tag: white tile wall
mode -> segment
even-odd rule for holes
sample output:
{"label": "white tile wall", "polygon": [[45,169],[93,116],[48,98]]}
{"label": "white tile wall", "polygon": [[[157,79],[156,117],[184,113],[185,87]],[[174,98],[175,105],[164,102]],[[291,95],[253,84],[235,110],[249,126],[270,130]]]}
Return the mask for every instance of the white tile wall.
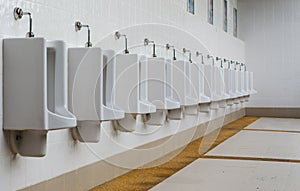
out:
{"label": "white tile wall", "polygon": [[[23,37],[28,29],[28,21],[26,17],[21,20],[15,21],[12,14],[14,7],[19,6],[31,12],[33,17],[33,31],[36,36],[41,36],[50,40],[59,39],[66,41],[69,46],[83,46],[86,41],[86,31],[74,32],[74,22],[78,20],[91,25],[93,45],[100,45],[104,48],[112,48],[118,50],[123,49],[123,42],[114,40],[113,33],[117,30],[124,29],[128,35],[130,45],[140,44],[145,37],[153,38],[161,44],[170,43],[176,44],[180,50],[182,47],[209,52],[214,55],[244,61],[244,43],[232,36],[232,30],[225,34],[222,30],[220,11],[221,0],[215,0],[215,17],[216,25],[212,26],[207,23],[206,0],[195,0],[196,14],[192,15],[186,12],[186,0],[131,0],[125,1],[117,0],[17,0],[0,0],[0,39],[8,37]],[[19,189],[43,181],[120,152],[126,150],[122,145],[132,148],[159,138],[176,133],[171,127],[177,127],[177,123],[170,123],[166,128],[162,128],[152,134],[146,136],[142,135],[121,133],[114,135],[109,126],[103,127],[100,144],[89,144],[75,143],[68,130],[53,131],[48,133],[48,151],[46,156],[42,158],[27,158],[11,155],[2,131],[0,131],[0,181],[1,189],[9,191]],[[193,122],[198,119],[188,119],[178,126],[180,131],[195,125]],[[223,112],[213,114],[213,116],[199,115],[199,121],[204,122],[223,114]],[[0,59],[0,76],[2,79],[2,59]],[[232,0],[228,5],[236,6],[236,0]],[[0,122],[2,125],[2,107],[0,107]],[[142,26],[146,23],[156,23],[161,25],[150,25]],[[2,93],[0,92],[0,103],[2,104]],[[0,58],[2,53],[2,43],[0,49]],[[0,91],[3,89],[0,82]],[[240,108],[231,108],[235,111]],[[229,21],[229,27],[233,25]],[[141,49],[131,50],[140,51]]]}
{"label": "white tile wall", "polygon": [[245,41],[246,53],[246,58],[248,69],[254,72],[254,84],[259,93],[253,96],[249,105],[251,107],[300,107],[300,77],[299,73],[300,69],[299,61],[300,57],[299,50],[300,40],[299,36],[300,28],[300,20],[299,14],[300,4],[298,0],[280,1],[258,0],[238,0],[239,27],[239,37]]}

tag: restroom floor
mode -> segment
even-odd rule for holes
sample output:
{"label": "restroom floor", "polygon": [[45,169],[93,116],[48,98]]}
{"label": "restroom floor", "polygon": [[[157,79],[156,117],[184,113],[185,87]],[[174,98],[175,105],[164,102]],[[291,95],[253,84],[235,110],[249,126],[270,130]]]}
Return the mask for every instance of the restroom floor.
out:
{"label": "restroom floor", "polygon": [[300,190],[300,151],[299,147],[300,141],[300,119],[265,118],[261,118],[250,125],[205,154],[202,158],[197,160],[185,168],[151,189],[151,191],[183,190],[212,191],[216,190],[229,191],[237,191],[241,190],[246,191],[260,190],[267,191],[293,191]]}
{"label": "restroom floor", "polygon": [[292,191],[299,190],[300,186],[299,178],[300,176],[300,163],[273,162],[261,161],[241,160],[219,159],[213,159],[205,158],[197,160],[185,168],[150,190],[153,191],[180,191],[184,190],[193,191],[253,191],[257,190],[264,191]]}
{"label": "restroom floor", "polygon": [[229,124],[223,127],[220,132],[216,131],[212,132],[204,138],[199,139],[189,144],[181,153],[171,160],[161,165],[152,168],[142,169],[137,169],[123,175],[105,183],[95,188],[91,189],[91,191],[141,191],[148,190],[165,180],[191,163],[196,160],[200,158],[204,157],[204,155],[199,153],[199,149],[200,143],[202,148],[210,147],[210,150],[234,135],[243,129],[250,124],[260,118],[256,117],[244,117]]}
{"label": "restroom floor", "polygon": [[255,190],[272,191],[278,190],[291,191],[300,190],[300,149],[298,148],[300,143],[300,119],[263,118],[245,117],[223,127],[216,141],[212,138],[210,143],[208,137],[215,137],[214,132],[205,138],[206,142],[204,144],[212,144],[211,149],[203,155],[199,154],[199,146],[203,139],[196,140],[188,145],[181,154],[170,161],[157,167],[146,169],[137,169],[93,189],[92,191],[113,190],[132,190],[141,191],[145,190],[158,191],[171,190],[212,191],[216,190],[229,191],[251,191]]}

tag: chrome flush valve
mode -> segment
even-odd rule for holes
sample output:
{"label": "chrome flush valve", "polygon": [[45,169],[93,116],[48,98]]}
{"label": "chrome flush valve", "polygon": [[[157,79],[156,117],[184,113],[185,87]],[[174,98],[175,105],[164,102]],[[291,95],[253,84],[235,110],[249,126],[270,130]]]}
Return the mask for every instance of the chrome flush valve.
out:
{"label": "chrome flush valve", "polygon": [[235,64],[235,70],[237,70],[237,65],[240,65],[240,63],[236,61]]}
{"label": "chrome flush valve", "polygon": [[169,50],[171,48],[173,48],[173,60],[174,60],[178,59],[176,57],[176,53],[175,46],[171,46],[170,44],[166,44],[166,49]]}
{"label": "chrome flush valve", "polygon": [[204,64],[204,57],[203,53],[201,53],[197,51],[196,50],[196,55],[197,57],[201,56],[201,63]]}
{"label": "chrome flush valve", "polygon": [[26,33],[26,37],[30,38],[33,37],[34,37],[34,33],[32,31],[32,20],[31,13],[29,12],[23,12],[23,10],[21,8],[17,7],[15,7],[14,10],[13,14],[15,19],[16,20],[23,19],[21,18],[25,15],[28,15],[29,17],[29,32]]}
{"label": "chrome flush valve", "polygon": [[156,45],[154,41],[151,41],[147,38],[145,38],[144,41],[144,46],[146,46],[150,44],[153,44],[153,51],[152,55],[153,57],[157,57],[156,52]]}
{"label": "chrome flush valve", "polygon": [[184,54],[188,52],[189,52],[189,62],[192,63],[191,52],[192,51],[185,49],[187,48],[183,48],[183,52]]}
{"label": "chrome flush valve", "polygon": [[223,68],[223,61],[220,57],[216,57],[216,60],[221,62],[221,68]]}
{"label": "chrome flush valve", "polygon": [[229,70],[230,68],[230,61],[225,58],[223,59],[225,63],[226,62],[227,62],[227,66]]}
{"label": "chrome flush valve", "polygon": [[83,25],[80,21],[76,21],[75,24],[75,30],[76,32],[81,30],[83,28],[81,27],[86,27],[88,30],[88,40],[85,45],[85,47],[92,47],[92,44],[90,38],[91,34],[90,36],[90,29],[89,25]]}
{"label": "chrome flush valve", "polygon": [[212,55],[207,55],[208,60],[209,59],[212,59],[212,65],[214,66],[215,59],[214,58]]}
{"label": "chrome flush valve", "polygon": [[122,37],[126,38],[125,39],[125,48],[124,52],[125,54],[129,54],[128,45],[128,39],[126,35],[124,34],[119,33],[121,32],[116,31],[115,34],[115,39],[117,40],[121,38]]}

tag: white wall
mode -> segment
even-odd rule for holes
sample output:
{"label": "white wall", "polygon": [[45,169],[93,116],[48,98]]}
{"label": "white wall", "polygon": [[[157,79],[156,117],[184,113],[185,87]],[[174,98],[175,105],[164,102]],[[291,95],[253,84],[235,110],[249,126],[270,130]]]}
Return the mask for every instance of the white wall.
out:
{"label": "white wall", "polygon": [[[215,0],[215,20],[216,26],[212,26],[207,23],[206,0],[196,0],[196,15],[191,15],[186,12],[186,0],[180,0],[100,0],[8,0],[0,0],[0,39],[8,37],[24,37],[28,27],[27,18],[17,21],[13,20],[12,11],[16,5],[33,13],[33,30],[36,36],[42,36],[48,39],[61,39],[67,42],[69,46],[82,46],[86,41],[86,31],[74,32],[74,23],[77,19],[92,26],[92,42],[107,48],[113,48],[120,51],[123,47],[123,41],[114,41],[113,32],[125,28],[132,44],[142,41],[144,37],[159,39],[161,44],[172,43],[177,45],[180,49],[184,46],[193,50],[204,47],[203,51],[209,52],[214,55],[242,61],[244,60],[244,43],[232,36],[232,30],[225,34],[222,29],[222,20],[220,10],[221,0]],[[16,190],[51,178],[123,151],[171,134],[176,133],[177,129],[163,127],[150,135],[144,136],[137,134],[120,133],[117,135],[113,134],[108,124],[104,124],[100,144],[88,144],[74,143],[69,131],[65,130],[52,131],[48,133],[48,148],[47,156],[43,158],[26,158],[12,155],[9,150],[2,131],[0,131],[0,180],[1,190]],[[154,28],[144,27],[145,36],[141,39],[141,33],[126,27],[145,23],[158,23],[170,25],[186,32],[187,33],[174,33],[175,37],[169,32],[163,36],[170,36],[169,41],[163,42],[162,33]],[[180,126],[181,130],[192,127],[196,118],[187,118]],[[220,113],[214,113],[210,116],[200,116],[201,123],[224,113],[222,110]],[[167,126],[178,127],[178,123],[171,123]],[[198,39],[198,43],[191,41],[192,37]],[[181,35],[190,33],[189,38]],[[2,77],[2,67],[0,67],[0,77]],[[145,129],[141,128],[140,131],[152,131]],[[240,108],[232,108],[231,112]],[[229,22],[229,29],[233,24]],[[140,35],[134,35],[135,31]],[[0,121],[2,125],[2,116]],[[177,145],[173,145],[174,149]]]}
{"label": "white wall", "polygon": [[239,26],[239,37],[245,41],[246,62],[249,70],[253,71],[255,76],[254,80],[255,86],[259,93],[253,96],[249,105],[251,107],[300,107],[300,66],[299,62],[300,56],[299,52],[300,44],[299,31],[300,33],[300,13],[299,15],[300,4],[300,0],[238,0]]}

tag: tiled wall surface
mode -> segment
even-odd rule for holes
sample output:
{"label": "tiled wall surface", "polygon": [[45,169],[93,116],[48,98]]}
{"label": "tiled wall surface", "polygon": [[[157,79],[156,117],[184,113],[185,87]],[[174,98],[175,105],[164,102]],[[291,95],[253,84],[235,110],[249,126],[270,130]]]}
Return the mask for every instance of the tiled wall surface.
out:
{"label": "tiled wall surface", "polygon": [[[244,43],[232,36],[232,7],[236,7],[236,1],[229,1],[228,34],[222,31],[222,12],[221,7],[223,1],[215,0],[214,8],[215,26],[207,24],[207,0],[195,0],[196,15],[192,15],[186,12],[186,0],[129,0],[125,1],[119,0],[11,0],[0,0],[0,39],[10,37],[23,37],[28,29],[28,21],[26,17],[20,21],[15,21],[12,14],[14,7],[18,6],[31,12],[33,16],[33,30],[36,36],[42,36],[49,40],[58,39],[66,41],[69,46],[82,46],[86,41],[86,31],[74,32],[74,23],[77,19],[92,26],[92,43],[102,45],[106,48],[111,48],[119,50],[123,47],[123,42],[116,42],[113,37],[114,31],[134,25],[149,23],[159,23],[172,26],[182,30],[199,40],[206,51],[214,55],[236,60],[244,61]],[[120,152],[146,143],[171,134],[176,133],[177,129],[163,127],[148,136],[141,136],[137,134],[114,133],[108,124],[104,124],[102,129],[101,140],[99,144],[83,144],[74,142],[68,130],[52,131],[48,133],[48,149],[46,157],[40,158],[26,158],[18,156],[13,156],[10,152],[2,131],[0,131],[0,189],[9,191],[23,188],[54,177],[108,157]],[[179,36],[175,35],[170,42],[163,42],[161,38],[162,34],[154,29],[148,31],[150,27],[145,27],[145,37],[160,39],[161,43],[172,43],[179,46],[193,47],[194,52],[197,48],[195,44],[185,42],[185,36]],[[204,122],[210,119],[224,114],[224,110],[217,113],[213,113],[209,116],[203,115],[199,116],[200,122]],[[131,43],[142,42],[141,35],[128,34]],[[182,122],[180,131],[192,126],[195,118]],[[228,113],[239,110],[241,106],[225,111]],[[168,127],[179,127],[175,122],[168,124]],[[2,127],[2,109],[0,122]],[[132,30],[128,29],[124,31],[130,32]],[[2,66],[0,73],[2,78]]]}
{"label": "tiled wall surface", "polygon": [[245,41],[245,46],[246,58],[249,70],[254,72],[254,85],[260,94],[254,95],[249,107],[268,107],[272,108],[277,107],[288,107],[286,108],[300,107],[300,77],[299,73],[300,69],[299,61],[300,57],[299,51],[300,41],[299,35],[300,27],[300,16],[299,12],[300,4],[299,0],[278,1],[262,0],[238,0],[239,16],[239,37]]}

